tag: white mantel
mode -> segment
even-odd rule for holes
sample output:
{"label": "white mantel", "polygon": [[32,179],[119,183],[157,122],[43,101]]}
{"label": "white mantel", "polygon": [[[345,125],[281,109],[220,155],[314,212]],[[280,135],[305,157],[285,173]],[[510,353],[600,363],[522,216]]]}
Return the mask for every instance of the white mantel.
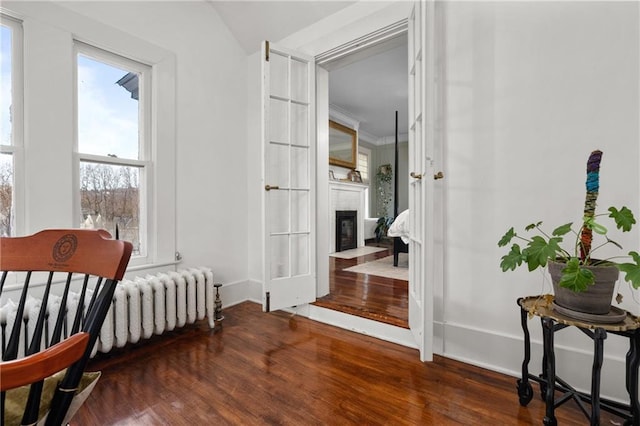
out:
{"label": "white mantel", "polygon": [[364,229],[365,209],[367,197],[368,185],[360,183],[356,183],[339,181],[329,181],[329,249],[330,253],[334,253],[336,244],[335,234],[336,222],[336,210],[357,210],[357,247],[364,247],[365,243]]}

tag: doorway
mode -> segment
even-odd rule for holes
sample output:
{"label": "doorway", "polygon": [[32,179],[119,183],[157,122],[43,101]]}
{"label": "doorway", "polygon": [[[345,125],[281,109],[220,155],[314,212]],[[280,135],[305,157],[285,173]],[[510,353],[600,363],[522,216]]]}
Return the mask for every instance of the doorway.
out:
{"label": "doorway", "polygon": [[[357,193],[364,198],[365,209],[360,215],[360,229],[364,230],[363,244],[353,250],[339,251],[331,245],[325,254],[318,253],[318,262],[328,264],[328,287],[314,305],[408,329],[408,261],[406,253],[402,253],[397,266],[393,264],[393,240],[385,236],[385,231],[377,228],[379,217],[390,221],[408,207],[408,131],[407,127],[408,87],[407,33],[405,28],[382,41],[350,54],[322,63],[322,68],[328,72],[328,119],[356,130],[358,136],[356,168],[363,182],[346,182],[352,169],[330,164],[327,178],[330,199],[341,198]],[[351,187],[346,195],[339,190],[348,185],[361,188],[360,192]],[[333,215],[336,207],[329,201],[329,215]],[[381,179],[380,170],[385,170],[389,179]],[[399,111],[397,132],[395,111]],[[399,136],[396,151],[396,132]]]}

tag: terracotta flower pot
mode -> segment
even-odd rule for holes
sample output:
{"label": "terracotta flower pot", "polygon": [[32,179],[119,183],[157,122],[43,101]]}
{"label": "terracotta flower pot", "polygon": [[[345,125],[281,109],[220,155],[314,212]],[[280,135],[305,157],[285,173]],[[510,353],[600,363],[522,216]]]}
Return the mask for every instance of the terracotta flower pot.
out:
{"label": "terracotta flower pot", "polygon": [[598,315],[607,315],[611,309],[611,305],[616,282],[619,276],[619,269],[615,266],[586,266],[586,268],[593,272],[595,276],[595,284],[588,286],[587,290],[583,292],[576,292],[558,285],[561,278],[561,272],[564,268],[566,264],[550,261],[548,264],[548,269],[551,276],[555,297],[553,302],[562,307],[571,310],[584,313]]}

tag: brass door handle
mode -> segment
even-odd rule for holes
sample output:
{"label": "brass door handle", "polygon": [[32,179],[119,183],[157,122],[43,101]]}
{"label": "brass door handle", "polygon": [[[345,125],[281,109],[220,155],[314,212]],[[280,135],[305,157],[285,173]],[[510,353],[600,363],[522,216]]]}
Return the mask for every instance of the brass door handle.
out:
{"label": "brass door handle", "polygon": [[416,172],[411,172],[410,175],[412,178],[420,180],[421,178],[422,180],[422,174],[414,173]]}
{"label": "brass door handle", "polygon": [[265,190],[268,191],[273,190],[271,189],[275,190],[279,189],[279,186],[272,186],[267,184],[266,186],[265,184]]}
{"label": "brass door handle", "polygon": [[436,180],[445,178],[444,177],[444,175],[442,171],[440,171],[435,174],[434,175],[434,179]]}

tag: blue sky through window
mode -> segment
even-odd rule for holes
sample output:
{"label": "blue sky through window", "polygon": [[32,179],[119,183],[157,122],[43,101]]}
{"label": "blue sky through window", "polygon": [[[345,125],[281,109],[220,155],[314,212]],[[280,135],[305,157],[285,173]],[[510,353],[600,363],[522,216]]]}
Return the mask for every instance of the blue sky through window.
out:
{"label": "blue sky through window", "polygon": [[131,93],[116,83],[130,71],[115,67],[82,55],[78,55],[78,149],[80,153],[100,155],[114,155],[120,158],[139,159],[139,150],[138,101],[131,98]]}
{"label": "blue sky through window", "polygon": [[[138,126],[138,101],[132,98],[127,90],[116,83],[121,78],[129,72],[79,54],[78,59],[78,124],[79,152],[100,155],[115,155],[121,158],[138,159]],[[0,33],[0,144],[11,145],[12,124],[11,119],[12,90],[11,85],[12,58],[11,53],[12,34],[10,27],[0,26]]]}

